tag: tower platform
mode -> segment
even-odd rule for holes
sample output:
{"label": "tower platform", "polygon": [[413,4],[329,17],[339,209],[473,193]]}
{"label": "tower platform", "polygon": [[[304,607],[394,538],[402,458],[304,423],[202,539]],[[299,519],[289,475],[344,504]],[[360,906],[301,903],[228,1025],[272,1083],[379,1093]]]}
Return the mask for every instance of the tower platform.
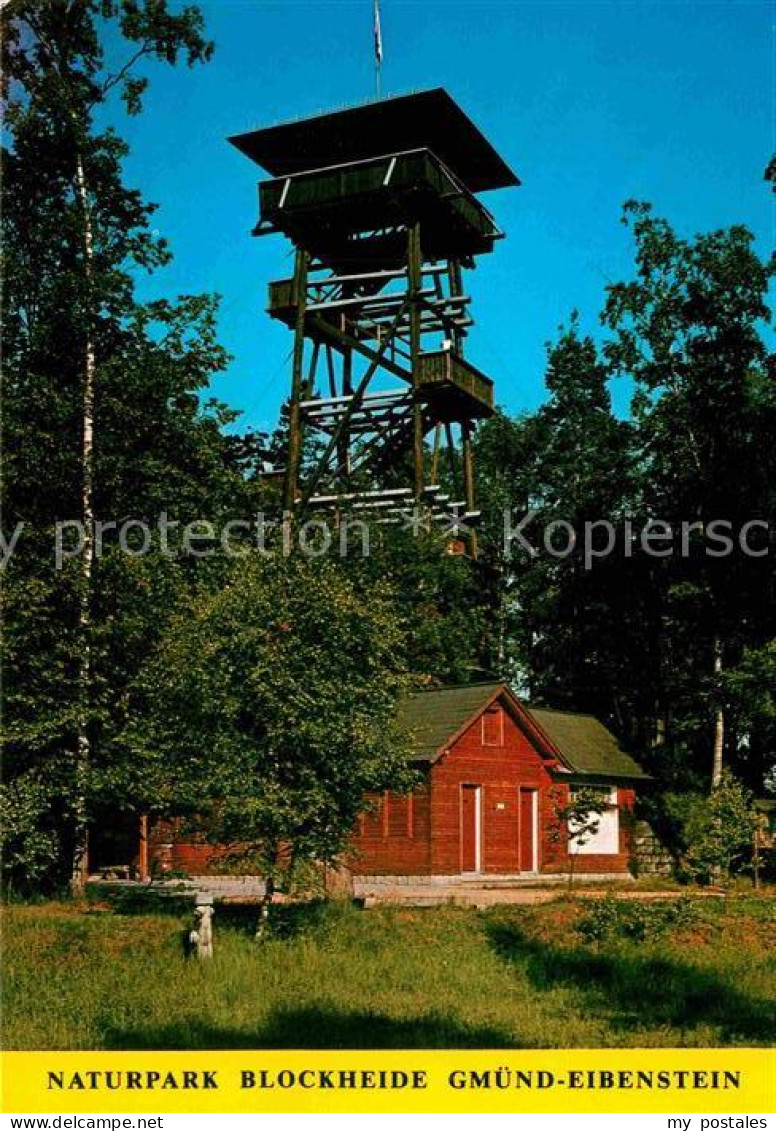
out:
{"label": "tower platform", "polygon": [[[294,332],[294,343],[283,505],[288,510],[349,508],[381,515],[380,521],[400,522],[408,502],[433,522],[476,524],[473,436],[478,422],[494,413],[493,382],[463,356],[471,319],[462,269],[473,267],[477,256],[489,253],[504,235],[477,194],[519,185],[517,176],[446,90],[437,88],[321,114],[233,136],[228,140],[270,175],[259,186],[259,218],[254,235],[284,234],[295,246],[294,276],[270,283],[268,312]],[[305,433],[317,433],[316,463],[303,464],[302,447]],[[476,536],[466,534],[471,552],[476,555]],[[440,479],[444,457],[449,467]]]}
{"label": "tower platform", "polygon": [[349,164],[307,171],[263,182],[259,185],[260,219],[254,231],[255,236],[281,232],[294,241],[302,244],[319,260],[336,268],[368,262],[400,263],[406,253],[406,241],[400,233],[414,220],[423,223],[425,254],[432,259],[467,258],[492,251],[494,241],[504,237],[488,210],[429,149],[381,155]]}

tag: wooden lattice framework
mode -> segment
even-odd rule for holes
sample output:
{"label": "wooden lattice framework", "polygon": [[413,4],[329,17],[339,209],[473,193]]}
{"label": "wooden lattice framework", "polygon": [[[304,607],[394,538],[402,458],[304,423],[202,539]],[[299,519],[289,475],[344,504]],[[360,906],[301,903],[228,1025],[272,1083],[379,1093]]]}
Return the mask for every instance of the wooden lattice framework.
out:
{"label": "wooden lattice framework", "polygon": [[[294,277],[269,283],[269,314],[285,323],[294,334],[283,506],[295,514],[324,509],[370,512],[387,522],[400,522],[408,510],[466,534],[475,553],[476,506],[472,438],[477,422],[493,413],[493,383],[464,357],[467,334],[472,322],[462,274],[503,235],[476,192],[520,183],[446,91],[432,90],[239,135],[231,141],[273,176],[259,185],[260,218],[254,232],[259,235],[283,232],[295,245]],[[450,480],[459,498],[444,494],[438,484],[442,454],[450,460]],[[303,461],[303,442],[313,436],[317,441],[313,456]]]}

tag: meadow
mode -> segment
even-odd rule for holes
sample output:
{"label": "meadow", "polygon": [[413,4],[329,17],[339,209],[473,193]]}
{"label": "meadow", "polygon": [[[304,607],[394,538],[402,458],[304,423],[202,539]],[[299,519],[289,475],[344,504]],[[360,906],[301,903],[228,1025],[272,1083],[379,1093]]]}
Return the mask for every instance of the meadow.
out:
{"label": "meadow", "polygon": [[763,898],[675,900],[661,909],[637,899],[625,909],[610,898],[595,905],[566,897],[537,907],[497,907],[482,911],[457,907],[363,909],[344,902],[277,907],[270,936],[258,944],[252,937],[256,912],[224,907],[216,911],[215,959],[205,964],[186,956],[183,941],[190,914],[172,901],[163,913],[138,906],[57,903],[6,906],[4,913],[3,1041],[6,1049],[110,1049],[319,1048],[688,1046],[767,1045],[776,1037],[776,901]]}

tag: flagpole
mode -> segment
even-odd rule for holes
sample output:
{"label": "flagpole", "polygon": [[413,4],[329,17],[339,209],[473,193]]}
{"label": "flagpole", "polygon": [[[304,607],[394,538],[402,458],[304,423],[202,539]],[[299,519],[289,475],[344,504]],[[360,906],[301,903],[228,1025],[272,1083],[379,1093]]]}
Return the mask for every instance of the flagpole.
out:
{"label": "flagpole", "polygon": [[383,55],[382,37],[379,4],[379,0],[374,0],[373,17],[373,27],[375,62],[375,74],[376,96],[378,100],[382,97],[381,90],[382,85],[381,80],[381,71]]}

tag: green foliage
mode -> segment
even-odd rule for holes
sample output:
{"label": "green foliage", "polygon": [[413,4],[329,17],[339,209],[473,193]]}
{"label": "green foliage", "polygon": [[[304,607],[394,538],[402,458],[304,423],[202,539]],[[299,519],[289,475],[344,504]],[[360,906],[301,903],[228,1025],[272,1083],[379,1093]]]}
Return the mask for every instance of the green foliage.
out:
{"label": "green foliage", "polygon": [[176,608],[157,653],[140,677],[132,740],[134,759],[150,788],[146,803],[153,811],[197,815],[209,836],[249,853],[263,873],[287,872],[299,861],[333,862],[341,851],[369,791],[411,786],[406,743],[395,727],[395,701],[405,685],[401,667],[403,640],[386,585],[357,587],[331,562],[296,557],[277,560],[248,555],[236,561],[217,592],[203,590]]}
{"label": "green foliage", "polygon": [[[593,339],[582,335],[575,316],[548,347],[546,377],[550,399],[534,416],[508,422],[497,416],[478,432],[477,453],[485,505],[496,514],[483,529],[484,553],[500,576],[501,669],[514,676],[532,699],[621,721],[636,714],[644,691],[633,662],[645,621],[641,607],[646,591],[643,584],[635,584],[638,567],[617,548],[611,557],[598,559],[593,570],[586,567],[581,533],[586,522],[619,521],[632,502],[634,476],[631,426],[613,416],[605,367]],[[503,553],[503,507],[510,506],[516,521],[529,511],[533,515],[525,534],[538,552],[533,556],[516,542]],[[576,545],[565,558],[549,552],[542,535],[554,523],[568,524],[581,534]],[[560,529],[556,542],[562,546],[564,535]]]}
{"label": "green foliage", "polygon": [[[634,451],[640,472],[637,505],[641,520],[658,519],[678,527],[683,522],[726,523],[733,540],[732,552],[722,554],[696,529],[689,534],[687,551],[664,558],[655,574],[650,631],[640,658],[645,680],[654,690],[654,714],[662,743],[677,752],[688,769],[708,773],[716,713],[722,711],[726,755],[755,783],[762,777],[770,741],[762,726],[748,727],[744,701],[736,711],[725,688],[726,674],[736,670],[747,651],[762,649],[776,634],[776,577],[765,528],[776,510],[776,406],[772,368],[762,327],[771,319],[766,296],[776,261],[764,262],[755,253],[752,234],[740,225],[683,240],[646,205],[631,202],[625,207],[624,222],[632,228],[636,247],[636,272],[631,282],[610,286],[602,321],[613,335],[604,348],[611,374],[634,379]],[[760,524],[748,545],[760,556],[747,555],[735,541],[749,523]],[[765,685],[749,686],[756,697]]]}
{"label": "green foliage", "polygon": [[551,843],[562,845],[569,855],[569,888],[573,883],[577,856],[580,850],[598,831],[605,804],[602,800],[600,790],[582,787],[565,790],[557,787],[551,791],[552,805],[552,820],[546,832]]}
{"label": "green foliage", "polygon": [[[772,639],[760,648],[749,648],[745,650],[737,667],[723,676],[722,691],[735,712],[740,725],[752,734],[760,730],[769,736],[768,743],[772,751],[776,752],[776,639]],[[773,767],[776,768],[776,755],[773,760]]]}
{"label": "green foliage", "polygon": [[487,667],[492,642],[489,615],[491,594],[487,576],[479,564],[467,557],[447,554],[447,538],[438,534],[421,532],[416,536],[407,532],[373,525],[370,530],[370,552],[365,558],[357,554],[343,561],[343,568],[361,584],[390,586],[395,610],[404,630],[404,665],[422,682],[466,682],[477,677],[482,667]]}
{"label": "green foliage", "polygon": [[550,834],[553,840],[563,842],[568,845],[569,851],[573,853],[586,844],[597,833],[604,807],[599,791],[585,787],[572,790],[567,801],[561,796],[554,797],[553,810],[554,821]]}
{"label": "green foliage", "polygon": [[[203,404],[201,394],[228,360],[215,335],[216,299],[191,295],[141,304],[134,297],[134,275],[167,263],[170,249],[149,225],[154,209],[124,183],[122,163],[128,148],[115,132],[97,126],[99,111],[115,92],[137,113],[147,76],[137,74],[138,65],[207,61],[213,48],[203,36],[201,13],[193,6],[171,13],[165,0],[16,1],[2,8],[3,75],[6,86],[8,147],[3,153],[4,207],[3,271],[4,399],[3,521],[6,529],[27,524],[4,574],[4,775],[7,809],[4,879],[15,887],[56,883],[72,848],[79,729],[85,724],[92,750],[86,788],[88,813],[107,801],[129,806],[141,783],[118,795],[114,786],[132,775],[116,771],[127,717],[128,686],[154,645],[164,614],[178,591],[192,585],[193,563],[176,565],[157,554],[143,560],[122,555],[109,533],[87,592],[89,630],[81,624],[85,582],[76,558],[55,570],[53,529],[58,521],[78,519],[82,512],[85,343],[89,334],[95,350],[93,505],[98,522],[153,518],[166,509],[171,520],[208,519],[239,505],[243,486],[240,464],[222,430],[233,415],[217,404]],[[106,21],[112,22],[126,54],[114,72],[108,68],[101,41]],[[83,201],[78,194],[81,167],[94,245],[88,269],[85,263]],[[90,685],[84,698],[78,679],[83,655],[89,655]]]}
{"label": "green foliage", "polygon": [[[0,825],[3,831],[3,862],[7,875],[15,878],[22,895],[33,893],[57,865],[60,846],[51,813],[51,785],[32,772],[15,776],[11,781],[0,784]],[[14,887],[10,885],[10,892],[15,893]]]}
{"label": "green foliage", "polygon": [[592,902],[576,925],[577,931],[586,941],[599,943],[619,939],[625,939],[637,942],[649,941],[692,927],[699,919],[697,904],[691,899],[638,901],[619,899],[609,894],[605,898]]}
{"label": "green foliage", "polygon": [[[575,317],[548,348],[546,378],[550,399],[535,414],[511,421],[501,415],[482,425],[476,440],[486,514],[483,535],[485,553],[499,579],[494,606],[502,629],[498,663],[533,700],[598,714],[639,754],[663,786],[687,791],[710,779],[714,738],[723,728],[724,759],[757,790],[775,758],[771,651],[776,633],[776,573],[767,531],[776,509],[776,383],[764,329],[771,318],[766,296],[776,265],[757,256],[751,234],[741,225],[684,239],[646,205],[629,203],[623,215],[636,244],[633,278],[609,285],[602,320],[606,335],[601,349],[581,333]],[[566,557],[554,557],[541,544],[542,530],[558,519],[582,533],[585,522],[607,520],[618,532],[612,552],[585,563],[581,540]],[[646,554],[623,527],[627,518],[635,535],[656,520],[678,531],[687,523],[686,550],[677,533],[674,551],[662,557]],[[526,533],[539,552],[503,554],[501,508],[507,503],[518,517],[530,510],[535,516]],[[609,382],[627,379],[635,390],[629,420],[618,420],[610,410]],[[698,526],[717,521],[731,537],[731,553],[701,533]],[[737,540],[744,532],[751,554]]]}
{"label": "green foliage", "polygon": [[752,804],[752,796],[742,783],[729,772],[725,772],[720,783],[709,796],[694,799],[686,808],[682,831],[686,847],[682,863],[690,876],[707,882],[719,878],[727,880],[749,862],[758,821],[757,813]]}

